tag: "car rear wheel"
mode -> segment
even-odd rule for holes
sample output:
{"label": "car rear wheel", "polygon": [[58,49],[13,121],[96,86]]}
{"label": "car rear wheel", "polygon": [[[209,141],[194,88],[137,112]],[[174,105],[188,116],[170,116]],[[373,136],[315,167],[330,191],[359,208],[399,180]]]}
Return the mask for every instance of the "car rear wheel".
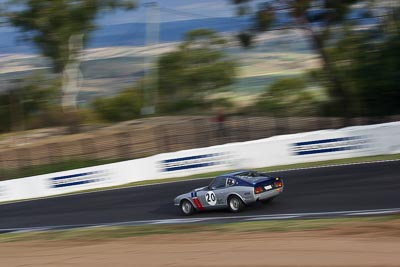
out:
{"label": "car rear wheel", "polygon": [[194,210],[194,208],[192,204],[187,200],[183,200],[182,202],[181,200],[180,206],[181,212],[185,215],[189,215],[193,214]]}
{"label": "car rear wheel", "polygon": [[244,203],[243,202],[239,197],[235,196],[230,196],[228,200],[228,207],[231,212],[237,212],[241,211],[244,207]]}

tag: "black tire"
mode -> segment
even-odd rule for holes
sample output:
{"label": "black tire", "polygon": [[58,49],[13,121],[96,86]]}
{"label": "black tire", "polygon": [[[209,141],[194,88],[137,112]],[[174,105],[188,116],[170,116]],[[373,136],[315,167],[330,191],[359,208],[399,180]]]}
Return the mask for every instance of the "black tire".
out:
{"label": "black tire", "polygon": [[180,209],[183,215],[189,216],[190,215],[194,213],[194,208],[190,201],[186,200],[182,200],[180,204]]}
{"label": "black tire", "polygon": [[236,213],[242,211],[245,206],[243,202],[238,196],[234,195],[228,198],[228,207],[230,211]]}

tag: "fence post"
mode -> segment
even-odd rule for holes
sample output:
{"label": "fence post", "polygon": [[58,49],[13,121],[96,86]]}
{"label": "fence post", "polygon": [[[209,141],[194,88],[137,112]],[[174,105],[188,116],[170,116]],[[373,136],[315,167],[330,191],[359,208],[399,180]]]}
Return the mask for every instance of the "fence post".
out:
{"label": "fence post", "polygon": [[193,124],[195,139],[196,140],[194,146],[198,148],[201,147],[208,146],[209,142],[207,133],[208,133],[207,129],[207,125],[204,124],[204,120],[199,119],[193,121]]}
{"label": "fence post", "polygon": [[[47,145],[47,148],[49,160],[52,166],[56,163],[63,161],[63,154],[62,147],[57,143],[51,143]],[[56,157],[59,158],[61,158],[61,160],[55,159]],[[56,156],[54,155],[56,153],[60,156]],[[53,170],[54,172],[54,169]]]}
{"label": "fence post", "polygon": [[6,179],[5,170],[3,162],[3,158],[0,153],[0,181],[4,180]]}
{"label": "fence post", "polygon": [[163,141],[163,147],[164,147],[166,152],[170,152],[170,147],[169,132],[166,126],[165,125],[161,125],[160,128],[161,128],[160,131],[161,135],[160,135]]}
{"label": "fence post", "polygon": [[47,147],[46,151],[47,149],[47,156],[48,160],[51,165],[54,163],[54,159],[52,153],[53,146],[56,144],[47,144],[46,149]]}
{"label": "fence post", "polygon": [[88,138],[84,139],[81,139],[80,141],[81,151],[83,151],[83,157],[87,160],[89,155],[90,157],[90,159],[97,159],[97,150],[95,144],[94,146],[94,142],[93,138]]}
{"label": "fence post", "polygon": [[[130,140],[130,132],[122,132],[115,135],[117,136],[118,144],[117,144],[119,152],[119,157],[124,160],[129,158],[129,152],[130,150],[128,145],[127,144],[126,140]],[[130,142],[129,143],[130,145]]]}
{"label": "fence post", "polygon": [[[22,148],[16,150],[17,162],[17,168],[20,170],[28,166],[30,167],[31,163],[30,160],[30,154],[28,151],[28,149]],[[25,163],[29,163],[30,164],[25,164]]]}
{"label": "fence post", "polygon": [[153,141],[155,145],[156,149],[154,150],[158,152],[155,153],[162,153],[162,151],[163,151],[161,147],[162,147],[162,143],[160,141],[160,135],[158,134],[159,130],[159,127],[161,126],[154,126],[152,127],[153,133]]}

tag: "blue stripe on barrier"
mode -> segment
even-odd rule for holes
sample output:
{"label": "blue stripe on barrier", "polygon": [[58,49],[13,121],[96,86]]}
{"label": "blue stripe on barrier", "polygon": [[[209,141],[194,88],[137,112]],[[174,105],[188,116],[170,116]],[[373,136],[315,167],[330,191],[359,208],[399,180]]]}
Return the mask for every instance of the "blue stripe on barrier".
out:
{"label": "blue stripe on barrier", "polygon": [[68,183],[60,184],[53,185],[54,188],[66,187],[70,186],[74,186],[78,185],[87,184],[95,181],[93,180],[85,180],[81,181]]}
{"label": "blue stripe on barrier", "polygon": [[73,178],[85,176],[90,175],[96,173],[94,172],[88,172],[86,173],[82,173],[70,175],[57,177],[51,178],[51,179],[55,181],[58,180]]}
{"label": "blue stripe on barrier", "polygon": [[347,141],[352,140],[361,139],[361,137],[345,137],[341,138],[337,138],[327,139],[311,141],[301,142],[295,143],[292,145],[296,146],[300,146],[311,145],[320,144],[336,142]]}
{"label": "blue stripe on barrier", "polygon": [[80,173],[76,174],[61,176],[50,178],[49,179],[52,188],[57,188],[73,186],[86,184],[90,183],[94,183],[107,178],[103,175],[101,176],[97,175],[101,172],[97,171],[93,171],[93,172]]}
{"label": "blue stripe on barrier", "polygon": [[170,159],[161,161],[161,163],[170,163],[174,162],[185,161],[197,159],[206,158],[210,157],[217,156],[217,154],[206,154],[202,155],[194,156],[180,158]]}
{"label": "blue stripe on barrier", "polygon": [[204,167],[209,166],[217,165],[219,163],[215,162],[208,162],[204,163],[195,164],[180,166],[172,167],[168,167],[163,170],[167,171],[173,171],[189,169],[196,168]]}
{"label": "blue stripe on barrier", "polygon": [[333,152],[350,150],[359,149],[366,147],[362,145],[356,145],[354,146],[340,147],[323,149],[313,150],[303,151],[295,152],[297,156],[298,155],[304,155],[315,154]]}

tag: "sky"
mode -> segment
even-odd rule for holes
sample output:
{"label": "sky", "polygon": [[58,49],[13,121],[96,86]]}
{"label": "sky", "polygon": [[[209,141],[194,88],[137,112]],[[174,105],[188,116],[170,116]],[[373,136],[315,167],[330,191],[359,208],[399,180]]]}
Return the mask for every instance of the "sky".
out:
{"label": "sky", "polygon": [[[146,8],[144,7],[145,3],[152,2],[157,2],[160,8],[160,22],[178,21],[209,18],[228,17],[235,16],[235,5],[230,4],[231,0],[133,0],[137,2],[137,8],[129,11],[120,11],[106,12],[98,16],[96,23],[99,26],[112,25],[136,22],[146,22]],[[0,32],[6,32],[15,31],[10,27],[4,26],[0,28]],[[252,0],[251,3],[254,6],[266,0]],[[9,0],[0,0],[0,5],[8,1]]]}
{"label": "sky", "polygon": [[[170,21],[185,20],[206,18],[213,17],[211,18],[220,17],[229,17],[235,14],[234,6],[230,4],[230,0],[159,0],[152,2],[157,2],[160,8],[160,21]],[[98,21],[100,25],[106,25],[119,24],[133,22],[145,22],[146,18],[145,13],[146,15],[144,4],[151,1],[138,1],[138,8],[131,11],[120,11],[109,13],[100,17]],[[253,1],[257,3],[261,1]]]}
{"label": "sky", "polygon": [[[100,28],[103,26],[140,22],[146,22],[146,10],[149,10],[145,6],[146,3],[152,2],[156,2],[160,8],[160,22],[183,21],[187,20],[226,17],[230,17],[235,16],[236,12],[235,6],[231,4],[231,0],[136,0],[137,4],[137,8],[129,11],[118,10],[120,11],[105,12],[101,13],[96,20],[96,25]],[[0,34],[6,34],[10,33],[15,34],[18,30],[10,26],[3,26],[0,29]],[[6,40],[0,39],[0,47],[14,44],[10,37]],[[252,3],[255,4],[266,0],[253,0]],[[0,4],[4,3],[9,0],[0,0]],[[17,6],[16,8],[21,8]]]}
{"label": "sky", "polygon": [[[182,20],[223,17],[230,17],[235,15],[235,6],[229,3],[232,0],[137,0],[138,8],[130,11],[120,11],[108,12],[101,14],[97,20],[98,25],[111,25],[135,22],[146,22],[146,9],[143,4],[150,2],[157,2],[160,8],[160,21],[162,22]],[[253,0],[252,5],[265,1],[266,0]],[[0,4],[5,2],[8,0],[0,0]]]}
{"label": "sky", "polygon": [[[160,7],[160,19],[162,22],[171,21],[196,19],[207,18],[226,17],[235,16],[235,5],[230,4],[231,0],[135,0],[138,4],[138,8],[130,11],[123,11],[109,12],[101,15],[96,22],[101,25],[110,25],[134,22],[146,22],[144,4],[150,2],[157,2]],[[267,0],[254,0],[250,2],[254,6]],[[5,2],[8,0],[0,0],[0,4]]]}

